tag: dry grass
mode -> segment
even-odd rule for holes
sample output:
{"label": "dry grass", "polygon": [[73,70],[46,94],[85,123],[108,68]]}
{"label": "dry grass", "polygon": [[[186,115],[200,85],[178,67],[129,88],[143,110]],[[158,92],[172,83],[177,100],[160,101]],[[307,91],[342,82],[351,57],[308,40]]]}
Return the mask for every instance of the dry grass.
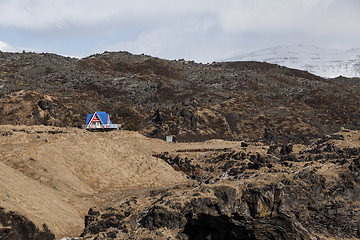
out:
{"label": "dry grass", "polygon": [[152,188],[175,185],[187,182],[183,172],[177,172],[162,160],[152,155],[167,151],[199,149],[220,149],[239,146],[239,142],[228,142],[221,140],[213,140],[200,143],[184,143],[180,144],[168,143],[158,139],[149,139],[135,132],[121,131],[102,133],[89,132],[74,128],[63,128],[39,126],[0,126],[0,149],[2,154],[0,158],[0,205],[6,209],[16,211],[24,215],[40,227],[44,222],[57,237],[70,236],[78,236],[83,230],[84,217],[90,207],[109,201],[112,194],[126,190]]}

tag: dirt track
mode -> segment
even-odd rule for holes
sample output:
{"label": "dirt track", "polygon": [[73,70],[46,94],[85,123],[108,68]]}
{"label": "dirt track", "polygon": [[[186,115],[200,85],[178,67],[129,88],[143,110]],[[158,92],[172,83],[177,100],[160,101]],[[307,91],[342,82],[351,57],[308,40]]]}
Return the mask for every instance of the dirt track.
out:
{"label": "dirt track", "polygon": [[158,139],[149,139],[135,132],[121,131],[102,133],[89,132],[74,128],[60,128],[40,126],[27,127],[23,126],[0,126],[0,148],[1,152],[0,165],[0,205],[7,210],[13,210],[23,214],[40,227],[45,222],[51,231],[59,238],[66,236],[77,236],[83,231],[84,217],[90,207],[110,200],[105,197],[110,195],[108,193],[131,189],[140,189],[181,184],[187,181],[182,173],[174,171],[171,167],[161,160],[152,156],[152,154],[179,149],[214,148],[234,147],[238,146],[239,142],[227,142],[220,140],[214,140],[203,143],[189,143],[179,144],[167,143]]}

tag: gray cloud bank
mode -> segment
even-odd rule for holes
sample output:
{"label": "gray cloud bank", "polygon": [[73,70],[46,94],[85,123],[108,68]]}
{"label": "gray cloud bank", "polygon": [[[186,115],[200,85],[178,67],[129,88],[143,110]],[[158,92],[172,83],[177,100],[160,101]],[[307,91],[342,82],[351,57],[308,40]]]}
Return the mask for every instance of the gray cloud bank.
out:
{"label": "gray cloud bank", "polygon": [[[54,38],[67,40],[68,51],[76,47],[75,39],[81,39],[87,47],[87,54],[109,50],[125,50],[135,53],[144,53],[167,58],[186,58],[204,62],[221,59],[275,45],[294,44],[316,45],[321,47],[344,48],[359,47],[360,29],[357,25],[360,21],[360,1],[356,0],[251,0],[225,0],[221,1],[211,0],[185,0],[181,1],[167,0],[119,0],[1,0],[0,5],[0,28],[22,32],[28,37],[44,41]],[[91,42],[86,44],[86,38]]]}

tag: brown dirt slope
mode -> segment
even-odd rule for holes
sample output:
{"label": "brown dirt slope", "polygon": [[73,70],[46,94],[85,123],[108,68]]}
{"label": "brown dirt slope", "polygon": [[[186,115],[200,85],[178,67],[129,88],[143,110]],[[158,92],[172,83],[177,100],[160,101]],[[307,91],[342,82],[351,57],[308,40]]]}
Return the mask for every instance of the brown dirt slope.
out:
{"label": "brown dirt slope", "polygon": [[23,214],[40,227],[45,223],[57,237],[68,236],[79,236],[84,227],[84,217],[90,207],[95,206],[100,206],[105,202],[112,202],[113,195],[120,191],[162,187],[181,184],[188,181],[182,172],[175,171],[172,167],[162,160],[152,156],[158,153],[183,149],[206,148],[222,148],[240,145],[236,142],[228,142],[221,140],[214,140],[201,143],[193,143],[171,144],[158,139],[150,139],[138,133],[126,131],[100,132],[90,132],[74,128],[62,128],[46,126],[19,126],[1,125],[0,130],[0,207]]}
{"label": "brown dirt slope", "polygon": [[103,133],[94,133],[72,128],[61,128],[38,126],[31,127],[11,126],[0,126],[0,206],[8,210],[13,210],[25,215],[39,227],[45,222],[50,230],[58,236],[71,235],[79,235],[83,228],[83,218],[88,208],[104,200],[106,193],[126,189],[145,188],[178,184],[182,183],[185,179],[181,173],[175,171],[167,164],[161,160],[153,157],[153,146],[162,145],[162,141],[149,139],[137,133],[127,131]]}

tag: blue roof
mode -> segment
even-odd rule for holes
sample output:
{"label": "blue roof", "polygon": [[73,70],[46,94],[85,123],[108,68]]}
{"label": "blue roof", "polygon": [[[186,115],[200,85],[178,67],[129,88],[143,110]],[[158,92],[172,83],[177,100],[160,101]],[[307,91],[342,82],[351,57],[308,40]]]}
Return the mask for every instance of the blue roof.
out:
{"label": "blue roof", "polygon": [[94,114],[87,114],[86,125],[88,125],[91,119]]}
{"label": "blue roof", "polygon": [[[100,120],[104,125],[107,124],[112,124],[112,123],[109,117],[109,116],[110,115],[105,112],[96,112],[92,114],[87,114],[86,126],[87,125],[88,125],[94,114],[98,114],[97,115],[100,119]],[[109,123],[108,121],[109,118]]]}

